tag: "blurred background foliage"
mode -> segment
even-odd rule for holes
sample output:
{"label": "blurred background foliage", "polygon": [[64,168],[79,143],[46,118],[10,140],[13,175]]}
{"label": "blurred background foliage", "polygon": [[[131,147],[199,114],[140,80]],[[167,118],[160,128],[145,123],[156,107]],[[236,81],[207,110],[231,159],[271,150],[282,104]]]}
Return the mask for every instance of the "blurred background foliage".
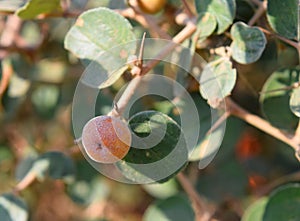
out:
{"label": "blurred background foliage", "polygon": [[[74,142],[71,121],[71,108],[74,90],[79,79],[85,68],[81,62],[64,48],[64,38],[67,32],[75,22],[75,18],[63,17],[19,21],[17,17],[0,15],[0,24],[1,82],[8,81],[7,88],[3,82],[0,86],[1,105],[0,110],[0,195],[0,220],[22,221],[28,219],[33,221],[48,220],[64,221],[69,220],[79,221],[108,220],[154,220],[153,217],[161,217],[155,220],[194,220],[191,204],[175,177],[164,184],[136,185],[129,185],[116,182],[104,177],[89,165]],[[298,171],[299,163],[294,157],[293,151],[285,145],[237,119],[229,117],[225,137],[217,156],[207,168],[199,171],[197,162],[191,162],[185,170],[186,175],[196,187],[197,191],[206,199],[207,204],[217,208],[214,216],[215,220],[230,221],[240,220],[246,208],[258,197],[270,193],[274,181],[281,183],[298,181],[300,177]],[[236,101],[251,112],[262,115],[259,103],[259,93],[270,74],[281,67],[291,67],[298,64],[297,51],[290,46],[270,36],[266,48],[259,60],[251,64],[244,65],[233,63],[238,73],[238,81],[231,95]],[[70,0],[70,11],[81,11],[101,6],[112,8],[126,8],[124,1],[114,0]],[[129,78],[125,75],[110,88],[102,90],[97,105],[96,114],[106,114],[111,108],[114,95]],[[156,15],[160,20],[161,26],[171,34],[179,31],[181,27],[175,24],[172,18],[177,9],[181,9],[181,0],[169,0],[164,13]],[[171,105],[156,98],[145,98],[134,106],[133,112],[148,109],[156,109],[167,113]],[[240,21],[249,21],[256,7],[247,0],[237,0],[237,10],[235,20]],[[214,35],[197,51],[205,58],[209,56],[209,48],[217,42],[221,42],[225,35]],[[0,11],[14,11],[22,7],[26,1],[0,1]],[[9,28],[18,28],[19,32],[15,41],[17,45],[9,45],[9,50],[5,45],[8,40],[6,35]],[[135,21],[130,20],[137,38],[146,30]],[[20,215],[8,215],[3,207],[9,201],[11,206],[16,205],[13,211]],[[190,86],[190,91],[196,99],[201,100],[199,93],[195,93],[193,80]],[[11,191],[16,188],[19,198],[15,199]],[[7,26],[9,18],[14,24],[21,27]],[[16,46],[27,45],[20,50]]]}

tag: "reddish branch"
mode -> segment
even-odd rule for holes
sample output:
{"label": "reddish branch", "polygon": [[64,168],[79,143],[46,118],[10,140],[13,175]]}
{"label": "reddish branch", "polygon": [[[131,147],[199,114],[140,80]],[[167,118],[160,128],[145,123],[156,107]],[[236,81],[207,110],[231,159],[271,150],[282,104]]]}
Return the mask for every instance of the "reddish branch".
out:
{"label": "reddish branch", "polygon": [[193,186],[184,174],[182,172],[177,175],[177,178],[180,183],[182,187],[189,197],[192,203],[193,208],[195,212],[195,220],[198,221],[206,221],[210,220],[211,216],[209,209],[204,202],[205,202],[204,199],[201,198],[198,193],[194,188]]}
{"label": "reddish branch", "polygon": [[284,133],[280,130],[277,128],[273,126],[268,122],[260,117],[250,113],[246,110],[241,107],[237,104],[231,99],[230,98],[226,98],[226,103],[227,109],[232,115],[237,117],[243,120],[253,126],[263,131],[281,141],[289,145],[290,146],[297,152],[299,151],[300,143],[295,141],[295,139],[293,139],[294,135]]}

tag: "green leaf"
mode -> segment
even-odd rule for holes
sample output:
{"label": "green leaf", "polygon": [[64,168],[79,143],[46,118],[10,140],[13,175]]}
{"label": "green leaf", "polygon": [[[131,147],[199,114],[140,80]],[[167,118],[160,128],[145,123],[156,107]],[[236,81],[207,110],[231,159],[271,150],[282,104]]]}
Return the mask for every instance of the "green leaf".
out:
{"label": "green leaf", "polygon": [[38,178],[42,180],[47,176],[51,177],[53,179],[62,179],[67,183],[69,183],[73,181],[75,172],[75,166],[72,159],[64,154],[60,152],[55,151],[51,151],[45,153],[40,156],[33,162],[31,167],[27,174],[26,175],[30,173],[34,173],[37,177]]}
{"label": "green leaf", "polygon": [[300,87],[299,87],[295,89],[294,89],[291,96],[290,101],[290,108],[294,114],[298,117],[300,117]]}
{"label": "green leaf", "polygon": [[37,157],[34,153],[30,153],[30,154],[22,159],[18,164],[15,171],[15,176],[16,180],[21,181],[28,173],[31,169],[33,165],[37,158]]}
{"label": "green leaf", "polygon": [[290,39],[296,39],[297,35],[298,17],[298,0],[284,0],[286,1],[278,0],[270,0],[269,2],[268,0],[267,11],[267,18],[269,22],[269,23],[274,31],[283,36]]}
{"label": "green leaf", "polygon": [[48,13],[61,11],[62,9],[61,10],[60,0],[53,0],[49,1],[39,0],[29,0],[23,7],[16,11],[16,13],[20,18],[25,19],[33,19],[39,15],[42,14],[48,14]]}
{"label": "green leaf", "polygon": [[246,209],[245,213],[244,213],[241,221],[263,221],[263,217],[265,210],[265,208],[268,202],[268,198],[264,197],[254,202],[251,206]]}
{"label": "green leaf", "polygon": [[228,60],[224,59],[223,61],[213,62],[208,63],[205,67],[200,77],[200,92],[203,98],[207,99],[209,104],[213,107],[216,107],[220,101],[227,96],[230,95],[235,85],[237,76],[236,69],[232,68],[232,63]]}
{"label": "green leaf", "polygon": [[234,19],[236,10],[236,5],[235,0],[197,0],[195,1],[196,5],[196,8],[198,13],[205,13],[207,12],[211,14],[216,18],[217,22],[217,34],[220,34],[224,32],[232,23]]}
{"label": "green leaf", "polygon": [[212,34],[216,28],[217,24],[216,18],[212,14],[205,12],[204,13],[200,13],[198,16],[197,23],[197,30],[196,35],[198,36],[199,40],[200,41],[201,41]]}
{"label": "green leaf", "polygon": [[76,162],[76,180],[67,186],[67,192],[71,199],[76,203],[83,205],[88,205],[94,202],[105,199],[109,193],[109,187],[105,181],[97,171],[84,159]]}
{"label": "green leaf", "polygon": [[231,45],[233,59],[240,63],[245,64],[253,63],[254,62],[258,60],[261,56],[266,46],[267,41],[264,34],[259,28],[255,27],[251,27],[247,25],[242,22],[237,22],[232,26],[231,30],[231,34],[233,41]]}
{"label": "green leaf", "polygon": [[123,161],[117,163],[117,165],[125,177],[135,182],[143,183],[164,182],[173,176],[176,175],[187,162],[188,152],[180,127],[175,121],[166,115],[155,111],[144,111],[135,115],[130,119],[129,124],[133,133],[132,146]]}
{"label": "green leaf", "polygon": [[97,62],[91,62],[84,74],[83,81],[90,86],[102,88],[112,85],[123,73],[128,68],[126,63],[129,56],[134,54],[136,49],[136,39],[129,22],[123,17],[117,13],[107,8],[97,8],[95,9],[89,10],[80,15],[75,24],[68,32],[65,39],[65,48],[69,50],[81,59],[86,59]]}
{"label": "green leaf", "polygon": [[39,85],[33,92],[31,98],[33,106],[36,112],[42,117],[48,119],[52,118],[55,114],[55,112],[58,106],[57,106],[61,95],[60,90],[57,86],[53,85]]}
{"label": "green leaf", "polygon": [[28,209],[25,203],[18,197],[12,194],[3,194],[1,195],[0,196],[0,215],[1,221],[27,221],[29,216],[28,213]]}
{"label": "green leaf", "polygon": [[284,220],[289,221],[298,221],[300,216],[300,185],[298,184],[287,184],[289,185],[282,186],[273,192],[272,193],[266,206],[265,212],[263,217],[263,221],[280,221]]}
{"label": "green leaf", "polygon": [[260,102],[262,106],[263,112],[265,116],[271,124],[282,129],[290,130],[294,130],[298,123],[298,119],[291,111],[289,105],[290,99],[290,95],[291,91],[285,88],[290,87],[293,83],[298,82],[300,72],[299,68],[289,68],[291,69],[284,68],[273,73],[268,79],[264,85],[261,93]]}
{"label": "green leaf", "polygon": [[181,195],[177,195],[161,201],[159,201],[149,206],[145,213],[144,218],[143,216],[143,221],[180,221],[186,220],[187,221],[191,221],[195,219],[195,216],[192,208],[190,203],[187,198]]}
{"label": "green leaf", "polygon": [[178,193],[178,185],[175,180],[176,179],[171,179],[164,183],[158,183],[143,185],[143,187],[147,193],[148,193],[152,196],[161,199],[165,199],[170,197]]}

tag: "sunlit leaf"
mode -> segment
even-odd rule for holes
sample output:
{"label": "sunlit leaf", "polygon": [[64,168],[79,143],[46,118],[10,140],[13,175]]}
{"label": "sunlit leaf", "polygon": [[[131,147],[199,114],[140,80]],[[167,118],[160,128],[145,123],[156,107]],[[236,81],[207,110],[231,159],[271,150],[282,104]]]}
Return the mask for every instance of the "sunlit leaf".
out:
{"label": "sunlit leaf", "polygon": [[128,56],[135,54],[136,47],[135,36],[132,30],[132,27],[126,19],[117,13],[107,8],[96,8],[85,12],[80,15],[75,24],[68,32],[65,39],[65,48],[69,50],[79,58],[94,61],[89,64],[83,77],[83,81],[90,86],[102,88],[112,85],[122,74],[128,68],[126,64]]}
{"label": "sunlit leaf", "polygon": [[1,221],[27,221],[29,216],[28,213],[28,209],[26,204],[18,197],[12,194],[3,194],[1,195],[0,196],[0,215]]}
{"label": "sunlit leaf", "polygon": [[217,23],[217,34],[220,34],[224,32],[232,23],[234,19],[236,10],[236,5],[235,0],[196,0],[195,2],[198,13],[203,13],[207,12],[211,14],[216,17]]}
{"label": "sunlit leaf", "polygon": [[236,69],[232,68],[232,64],[229,60],[225,60],[215,64],[215,62],[208,63],[205,67],[200,77],[200,91],[203,98],[207,99],[211,106],[213,107],[217,106],[220,101],[227,96],[230,95],[235,85],[237,76]]}
{"label": "sunlit leaf", "polygon": [[265,211],[265,208],[267,204],[268,200],[268,198],[264,197],[254,202],[251,206],[246,209],[245,213],[244,213],[241,221],[263,221],[263,215]]}
{"label": "sunlit leaf", "polygon": [[16,11],[16,14],[23,19],[32,19],[36,17],[41,14],[48,14],[48,13],[61,11],[62,9],[61,10],[60,0],[53,0],[49,1],[39,0],[29,0],[23,7]]}
{"label": "sunlit leaf", "polygon": [[198,15],[197,24],[198,29],[197,30],[196,34],[200,41],[211,35],[214,31],[216,29],[217,23],[215,16],[212,15],[212,14],[205,12],[207,13],[201,13]]}
{"label": "sunlit leaf", "polygon": [[161,199],[165,199],[174,195],[179,192],[178,187],[178,185],[175,180],[176,179],[171,179],[164,183],[158,183],[143,185],[143,188],[152,196]]}
{"label": "sunlit leaf", "polygon": [[291,96],[290,101],[290,107],[293,113],[298,117],[300,117],[300,87],[299,87],[295,89],[294,89]]}
{"label": "sunlit leaf", "polygon": [[237,22],[232,26],[231,30],[231,34],[233,41],[231,45],[232,53],[232,57],[238,62],[243,64],[247,64],[252,63],[258,60],[261,56],[265,48],[267,42],[265,36],[261,30],[259,28],[255,27],[251,27],[241,22]]}

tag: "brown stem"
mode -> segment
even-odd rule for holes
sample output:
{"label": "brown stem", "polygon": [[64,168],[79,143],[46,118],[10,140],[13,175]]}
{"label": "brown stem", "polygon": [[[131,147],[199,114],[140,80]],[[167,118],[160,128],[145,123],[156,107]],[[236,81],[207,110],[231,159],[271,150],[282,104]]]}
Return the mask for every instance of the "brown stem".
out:
{"label": "brown stem", "polygon": [[132,81],[130,82],[122,95],[117,103],[118,111],[115,110],[115,108],[107,115],[119,116],[123,113],[129,101],[135,92],[135,91],[139,85],[142,79],[142,76],[149,72],[152,69],[166,56],[175,48],[177,47],[179,43],[183,42],[184,40],[188,38],[195,32],[196,28],[196,27],[193,21],[190,21],[184,29],[176,35],[170,43],[164,48],[161,51],[157,56],[146,64],[142,69],[142,70],[141,74],[134,77]]}
{"label": "brown stem", "polygon": [[299,144],[297,143],[292,139],[294,137],[291,135],[287,135],[277,128],[271,125],[270,123],[263,119],[255,115],[250,113],[246,110],[241,107],[237,104],[231,99],[230,98],[226,98],[226,103],[228,110],[232,115],[237,117],[243,120],[253,126],[265,132],[287,144],[290,146],[297,152],[299,148]]}
{"label": "brown stem", "polygon": [[194,17],[194,14],[191,9],[189,5],[186,0],[181,0],[183,4],[187,14],[189,17],[190,18]]}
{"label": "brown stem", "polygon": [[214,123],[206,134],[206,136],[207,136],[217,129],[226,119],[227,121],[227,118],[232,114],[228,111],[227,111]]}
{"label": "brown stem", "polygon": [[258,6],[262,5],[261,4],[261,1],[259,0],[252,0],[252,2]]}
{"label": "brown stem", "polygon": [[255,191],[255,195],[259,197],[261,197],[269,193],[278,186],[282,185],[283,184],[288,182],[299,181],[300,179],[300,172],[297,172],[281,177],[266,185],[265,185],[257,190]]}
{"label": "brown stem", "polygon": [[[15,15],[11,15],[9,16],[8,17],[5,26],[0,39],[0,43],[1,47],[5,48],[9,48],[12,47],[18,34],[21,27],[21,23],[22,23],[19,17]],[[7,55],[9,51],[7,50],[2,50],[4,49],[0,50],[0,59],[2,59]]]}
{"label": "brown stem", "polygon": [[298,142],[296,143],[300,144],[300,119],[298,125],[298,126],[295,132],[294,138],[293,138],[295,142]]}
{"label": "brown stem", "polygon": [[150,31],[152,37],[159,37],[165,39],[171,39],[170,35],[169,35],[161,29],[158,25],[155,17],[144,13],[136,7],[133,6],[133,8],[128,8],[121,10],[114,10],[123,16],[129,18],[136,20],[138,22],[144,27]]}
{"label": "brown stem", "polygon": [[32,172],[30,172],[15,186],[14,191],[15,192],[19,192],[23,190],[29,186],[36,178],[36,174]]}
{"label": "brown stem", "polygon": [[260,30],[266,34],[275,36],[277,38],[290,45],[298,50],[299,46],[297,42],[291,40],[279,35],[268,30],[261,27],[259,27]]}
{"label": "brown stem", "polygon": [[267,3],[266,1],[262,2],[259,1],[259,6],[257,10],[251,19],[249,20],[248,25],[250,26],[254,25],[259,18],[264,14],[267,8]]}
{"label": "brown stem", "polygon": [[182,173],[177,174],[177,178],[181,185],[184,190],[187,194],[192,203],[193,208],[195,212],[195,220],[198,221],[206,221],[210,220],[211,216],[211,215],[204,201],[199,195],[197,191],[195,190],[193,186],[189,181],[185,175],[181,172]]}
{"label": "brown stem", "polygon": [[2,62],[2,77],[0,83],[0,100],[2,96],[8,86],[9,82],[10,79],[13,73],[14,72],[12,67],[10,63],[6,61],[4,62]]}

